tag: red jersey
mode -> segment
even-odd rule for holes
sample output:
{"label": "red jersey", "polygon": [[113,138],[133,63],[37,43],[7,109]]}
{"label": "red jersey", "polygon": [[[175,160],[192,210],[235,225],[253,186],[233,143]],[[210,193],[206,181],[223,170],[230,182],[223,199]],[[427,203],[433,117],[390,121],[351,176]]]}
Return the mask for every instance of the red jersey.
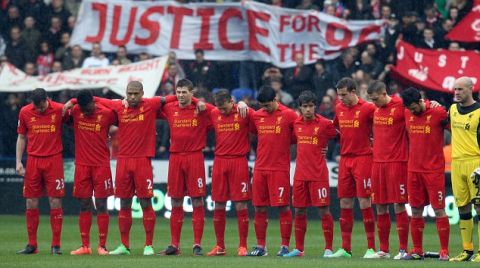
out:
{"label": "red jersey", "polygon": [[170,128],[170,152],[175,153],[196,152],[204,149],[206,142],[207,130],[211,125],[209,111],[198,113],[194,104],[191,104],[185,107],[181,108],[178,101],[166,103],[162,110],[161,117],[167,120]]}
{"label": "red jersey", "polygon": [[336,104],[336,114],[334,120],[334,125],[340,130],[340,146],[341,150],[340,154],[343,156],[356,156],[372,154],[371,140],[373,119],[375,110],[375,105],[367,102],[360,98],[357,104],[351,107],[347,106],[342,103]]}
{"label": "red jersey", "polygon": [[443,172],[445,168],[445,162],[443,150],[444,140],[444,129],[448,115],[445,109],[441,107],[432,108],[429,101],[425,101],[426,110],[420,115],[411,114],[409,110],[405,108],[406,127],[408,132],[409,142],[409,149],[408,170],[412,172]]}
{"label": "red jersey", "polygon": [[295,174],[295,179],[305,181],[318,181],[328,179],[328,171],[325,158],[321,151],[327,146],[328,140],[335,137],[337,133],[332,121],[325,118],[319,115],[315,115],[315,119],[308,121],[304,121],[303,116],[297,119],[294,124],[294,134],[297,141],[297,154]]}
{"label": "red jersey", "polygon": [[36,111],[33,103],[26,105],[20,110],[17,131],[18,134],[25,135],[27,136],[27,151],[28,155],[37,156],[41,157],[54,155],[62,152],[63,148],[62,143],[62,124],[66,119],[68,117],[62,117],[63,104],[52,101],[48,99],[48,106],[44,113],[40,113]]}
{"label": "red jersey", "polygon": [[393,95],[390,102],[384,106],[379,108],[376,108],[374,113],[373,128],[374,137],[373,146],[373,162],[408,162],[407,134],[405,124],[405,116],[403,103],[401,99]]}
{"label": "red jersey", "polygon": [[118,136],[119,146],[118,157],[154,157],[155,153],[156,137],[156,118],[158,110],[161,108],[161,100],[159,97],[149,98],[142,98],[137,106],[125,108],[121,100],[112,100],[94,97],[95,101],[113,110],[117,113],[118,121]]}
{"label": "red jersey", "polygon": [[75,141],[75,164],[90,166],[110,166],[110,152],[107,144],[110,125],[114,124],[116,117],[113,111],[101,105],[96,104],[95,112],[91,115],[87,117],[81,110],[79,106],[75,105],[71,111],[71,116],[73,120],[73,125]]}
{"label": "red jersey", "polygon": [[215,154],[217,156],[229,157],[246,156],[250,150],[249,134],[250,126],[250,119],[254,113],[252,109],[248,109],[248,115],[245,119],[241,117],[237,110],[237,105],[234,105],[232,111],[227,115],[222,114],[217,108],[213,109],[210,114],[211,121],[215,130],[216,141]]}
{"label": "red jersey", "polygon": [[253,113],[253,120],[252,131],[258,135],[257,157],[254,168],[258,170],[289,171],[290,169],[290,145],[293,139],[293,125],[298,116],[294,111],[280,104],[279,103],[277,110],[271,113],[266,112],[263,108]]}

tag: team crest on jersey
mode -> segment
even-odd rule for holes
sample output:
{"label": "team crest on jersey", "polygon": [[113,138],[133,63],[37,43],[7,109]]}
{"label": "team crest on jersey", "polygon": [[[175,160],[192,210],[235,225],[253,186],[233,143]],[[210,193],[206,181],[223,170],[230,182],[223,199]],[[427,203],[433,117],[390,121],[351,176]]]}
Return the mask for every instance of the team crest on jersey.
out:
{"label": "team crest on jersey", "polygon": [[339,115],[340,116],[344,116],[344,112],[342,110]]}
{"label": "team crest on jersey", "polygon": [[470,119],[473,117],[473,113],[470,113],[468,116],[469,120]]}
{"label": "team crest on jersey", "polygon": [[282,116],[278,116],[277,119],[276,124],[280,124],[282,120]]}
{"label": "team crest on jersey", "polygon": [[234,121],[238,121],[238,114],[234,114]]}
{"label": "team crest on jersey", "polygon": [[96,122],[101,122],[101,118],[102,120],[103,115],[97,115],[97,119]]}
{"label": "team crest on jersey", "polygon": [[302,128],[300,127],[298,127],[297,132],[300,133],[302,132]]}
{"label": "team crest on jersey", "polygon": [[176,110],[174,113],[174,116],[178,116],[178,112]]}
{"label": "team crest on jersey", "polygon": [[142,105],[140,108],[140,112],[143,113],[144,111],[144,107]]}
{"label": "team crest on jersey", "polygon": [[264,118],[260,118],[260,123],[264,123]]}
{"label": "team crest on jersey", "polygon": [[430,123],[431,117],[431,115],[428,115],[426,119],[426,123]]}
{"label": "team crest on jersey", "polygon": [[220,114],[217,118],[218,121],[221,121],[222,120],[222,116]]}
{"label": "team crest on jersey", "polygon": [[51,116],[51,122],[54,123],[56,118],[56,115],[54,114],[52,115]]}
{"label": "team crest on jersey", "polygon": [[193,119],[192,122],[192,126],[195,127],[198,125],[197,119]]}
{"label": "team crest on jersey", "polygon": [[315,127],[314,130],[314,135],[316,135],[318,133],[319,127]]}
{"label": "team crest on jersey", "polygon": [[414,121],[414,117],[412,116],[410,116],[409,120],[410,122]]}
{"label": "team crest on jersey", "polygon": [[395,112],[396,108],[391,108],[390,112],[390,116],[391,114],[393,116]]}
{"label": "team crest on jersey", "polygon": [[36,118],[35,117],[31,117],[30,122],[36,122]]}
{"label": "team crest on jersey", "polygon": [[356,111],[355,114],[355,118],[358,118],[359,116],[361,111]]}

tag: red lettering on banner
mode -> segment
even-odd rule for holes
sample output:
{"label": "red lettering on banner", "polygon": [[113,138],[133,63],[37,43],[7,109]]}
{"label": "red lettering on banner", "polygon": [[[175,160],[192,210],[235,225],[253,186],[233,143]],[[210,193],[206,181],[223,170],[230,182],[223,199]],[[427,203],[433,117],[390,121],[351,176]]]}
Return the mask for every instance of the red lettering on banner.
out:
{"label": "red lettering on banner", "polygon": [[[332,22],[333,23],[328,23],[326,33],[326,40],[329,45],[334,46],[339,46],[343,48],[349,47],[348,46],[352,39],[352,32],[344,25],[338,23]],[[341,39],[336,39],[335,35],[336,31],[340,31],[338,30],[343,31],[343,38]]]}
{"label": "red lettering on banner", "polygon": [[201,25],[200,29],[201,29],[199,42],[195,43],[194,44],[194,49],[211,50],[213,50],[213,43],[209,42],[210,24],[210,18],[215,14],[215,10],[212,8],[201,8],[197,10],[197,15],[201,16]]}
{"label": "red lettering on banner", "polygon": [[310,61],[318,59],[318,51],[319,45],[317,44],[309,44],[308,47],[308,60],[310,60]]}
{"label": "red lettering on banner", "polygon": [[320,25],[320,19],[316,16],[308,16],[308,31],[311,32],[313,31],[313,27],[315,28],[317,32],[321,32]]}
{"label": "red lettering on banner", "polygon": [[150,34],[147,38],[143,38],[136,36],[135,39],[135,43],[139,45],[143,45],[144,46],[153,44],[157,39],[160,33],[161,29],[161,27],[159,22],[153,20],[149,20],[149,16],[156,13],[160,14],[164,14],[164,7],[162,6],[154,6],[149,8],[141,15],[139,23],[143,29],[147,30]]}
{"label": "red lettering on banner", "polygon": [[228,20],[231,18],[238,18],[241,20],[243,19],[241,11],[237,9],[231,8],[227,8],[220,17],[219,22],[219,34],[218,32],[219,37],[219,41],[222,48],[232,50],[243,50],[244,46],[243,41],[233,42],[228,41],[227,30]]}
{"label": "red lettering on banner", "polygon": [[294,31],[295,32],[300,32],[304,30],[305,29],[306,19],[306,18],[300,15],[298,15],[293,18],[292,28]]}
{"label": "red lettering on banner", "polygon": [[104,36],[106,27],[107,9],[107,4],[96,3],[92,3],[92,10],[96,10],[98,11],[99,25],[99,29],[97,35],[93,36],[87,36],[85,39],[86,42],[91,43],[100,43],[102,40]]}
{"label": "red lettering on banner", "polygon": [[381,30],[381,26],[375,25],[369,25],[361,30],[358,42],[359,44],[367,40],[367,38],[371,33],[375,33],[380,34]]}
{"label": "red lettering on banner", "polygon": [[86,69],[82,69],[81,72],[82,75],[108,75],[110,74],[112,70],[108,68],[88,68]]}
{"label": "red lettering on banner", "polygon": [[136,17],[137,10],[138,8],[137,7],[133,7],[130,12],[130,14],[128,22],[127,31],[124,36],[123,39],[118,39],[117,37],[120,26],[120,21],[122,10],[122,6],[118,5],[114,5],[113,21],[112,30],[109,41],[113,45],[117,46],[121,46],[126,45],[129,41],[131,37]]}
{"label": "red lettering on banner", "polygon": [[255,24],[257,19],[268,23],[270,19],[270,15],[266,13],[253,11],[254,10],[247,10],[247,14],[249,31],[249,48],[254,51],[259,51],[264,53],[270,56],[270,51],[268,47],[265,46],[258,41],[256,36],[257,34],[266,37],[270,36],[269,35],[268,29],[262,28]]}
{"label": "red lettering on banner", "polygon": [[295,61],[295,55],[299,54],[304,55],[305,53],[305,45],[303,44],[299,44],[300,46],[300,48],[298,48],[297,49],[296,44],[291,44],[291,49],[292,51],[291,56],[291,60],[294,61]]}
{"label": "red lettering on banner", "polygon": [[286,49],[290,46],[287,44],[277,44],[277,46],[280,50],[280,62],[285,62],[286,58]]}
{"label": "red lettering on banner", "polygon": [[174,15],[174,19],[172,33],[170,44],[170,48],[173,49],[178,49],[179,47],[181,33],[181,29],[183,21],[183,17],[186,16],[192,16],[193,14],[193,9],[183,7],[179,7],[169,6],[167,9],[169,14],[173,14]]}
{"label": "red lettering on banner", "polygon": [[280,32],[283,32],[285,27],[285,26],[290,25],[290,20],[291,16],[287,15],[280,15]]}

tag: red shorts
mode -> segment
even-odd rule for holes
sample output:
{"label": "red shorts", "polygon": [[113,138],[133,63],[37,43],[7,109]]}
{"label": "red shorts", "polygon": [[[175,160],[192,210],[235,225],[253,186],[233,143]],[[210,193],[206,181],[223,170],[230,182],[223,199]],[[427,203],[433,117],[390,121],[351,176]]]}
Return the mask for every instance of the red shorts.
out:
{"label": "red shorts", "polygon": [[371,193],[371,182],[372,160],[372,155],[364,155],[355,157],[341,156],[339,166],[338,185],[338,198],[352,198],[357,197],[362,198],[366,198],[370,197]]}
{"label": "red shorts", "polygon": [[113,187],[111,171],[109,166],[89,166],[76,164],[75,166],[74,185],[73,192],[73,196],[77,198],[91,198],[93,193],[96,198],[106,198],[114,194]]}
{"label": "red shorts", "polygon": [[28,156],[26,166],[24,179],[23,196],[26,198],[39,198],[45,195],[45,191],[48,197],[62,197],[65,195],[63,158],[61,153],[55,155],[44,157]]}
{"label": "red shorts", "polygon": [[407,188],[407,162],[394,162],[388,163],[378,162],[374,162],[372,166],[372,200],[374,204],[390,204],[397,203],[402,204],[407,203],[408,199]]}
{"label": "red shorts", "polygon": [[153,197],[153,172],[151,164],[151,160],[149,157],[127,158],[117,158],[115,185],[115,196],[119,198],[131,198],[135,195],[139,198],[149,198]]}
{"label": "red shorts", "polygon": [[212,200],[218,202],[225,202],[229,200],[236,201],[245,201],[251,199],[251,190],[248,166],[248,163],[246,157],[228,158],[217,157],[214,160],[212,175]]}
{"label": "red shorts", "polygon": [[168,195],[173,198],[182,198],[186,196],[195,197],[204,197],[206,194],[206,189],[205,170],[204,157],[202,152],[194,152],[186,154],[177,154],[173,153],[170,155],[168,173]]}
{"label": "red shorts", "polygon": [[431,203],[432,209],[441,209],[445,208],[445,175],[443,172],[435,173],[413,172],[408,172],[408,199],[409,203],[412,207],[419,208],[423,207]]}
{"label": "red shorts", "polygon": [[276,171],[258,170],[254,170],[253,177],[253,206],[270,206],[275,207],[282,206],[286,206],[290,204],[290,175],[288,171]]}
{"label": "red shorts", "polygon": [[330,189],[328,180],[316,181],[310,181],[294,180],[293,187],[292,202],[294,207],[299,208],[304,208],[312,206],[317,207],[322,207],[330,205]]}

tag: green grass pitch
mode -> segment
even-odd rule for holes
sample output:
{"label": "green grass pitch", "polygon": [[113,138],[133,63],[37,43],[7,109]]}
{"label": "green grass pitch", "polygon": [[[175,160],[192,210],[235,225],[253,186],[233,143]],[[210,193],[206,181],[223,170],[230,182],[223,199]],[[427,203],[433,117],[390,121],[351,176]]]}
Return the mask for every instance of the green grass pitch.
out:
{"label": "green grass pitch", "polygon": [[[327,268],[342,267],[456,267],[477,266],[473,263],[444,263],[432,258],[422,261],[366,260],[361,258],[366,249],[366,241],[362,222],[355,222],[352,240],[353,254],[353,259],[322,259],[324,243],[319,219],[310,220],[305,243],[305,258],[286,259],[275,256],[280,242],[278,219],[270,220],[268,229],[267,244],[269,251],[269,257],[235,257],[238,240],[236,219],[227,219],[226,237],[227,257],[191,257],[191,245],[193,238],[191,222],[189,217],[185,218],[182,236],[182,256],[142,256],[144,237],[142,221],[138,219],[134,219],[130,236],[132,256],[97,256],[95,248],[98,240],[95,217],[91,233],[91,242],[94,252],[93,256],[69,256],[70,250],[75,249],[80,245],[80,238],[76,216],[64,216],[62,236],[62,246],[63,256],[53,256],[49,254],[51,236],[49,218],[45,216],[41,216],[38,236],[40,254],[22,257],[14,253],[25,246],[27,241],[24,216],[0,216],[0,267],[94,267],[98,268],[109,267],[173,267],[177,268],[184,267],[219,267],[223,268],[240,267],[323,267]],[[158,217],[155,230],[154,247],[157,252],[166,247],[170,240],[168,219]],[[424,242],[424,251],[438,251],[439,245],[435,223],[430,221],[425,227]],[[209,217],[206,222],[202,245],[205,255],[214,245],[215,241],[212,221]],[[113,250],[120,242],[117,221],[116,217],[111,217],[107,247]],[[450,247],[451,256],[460,252],[461,244],[458,226],[451,226]],[[397,236],[394,223],[392,223],[391,237],[390,241],[392,254],[395,255],[398,248]],[[334,247],[339,248],[341,241],[338,221],[335,225]],[[251,218],[248,243],[253,247],[255,240],[253,225],[253,221]],[[291,248],[295,247],[293,231]],[[479,241],[475,237],[475,244]]]}

